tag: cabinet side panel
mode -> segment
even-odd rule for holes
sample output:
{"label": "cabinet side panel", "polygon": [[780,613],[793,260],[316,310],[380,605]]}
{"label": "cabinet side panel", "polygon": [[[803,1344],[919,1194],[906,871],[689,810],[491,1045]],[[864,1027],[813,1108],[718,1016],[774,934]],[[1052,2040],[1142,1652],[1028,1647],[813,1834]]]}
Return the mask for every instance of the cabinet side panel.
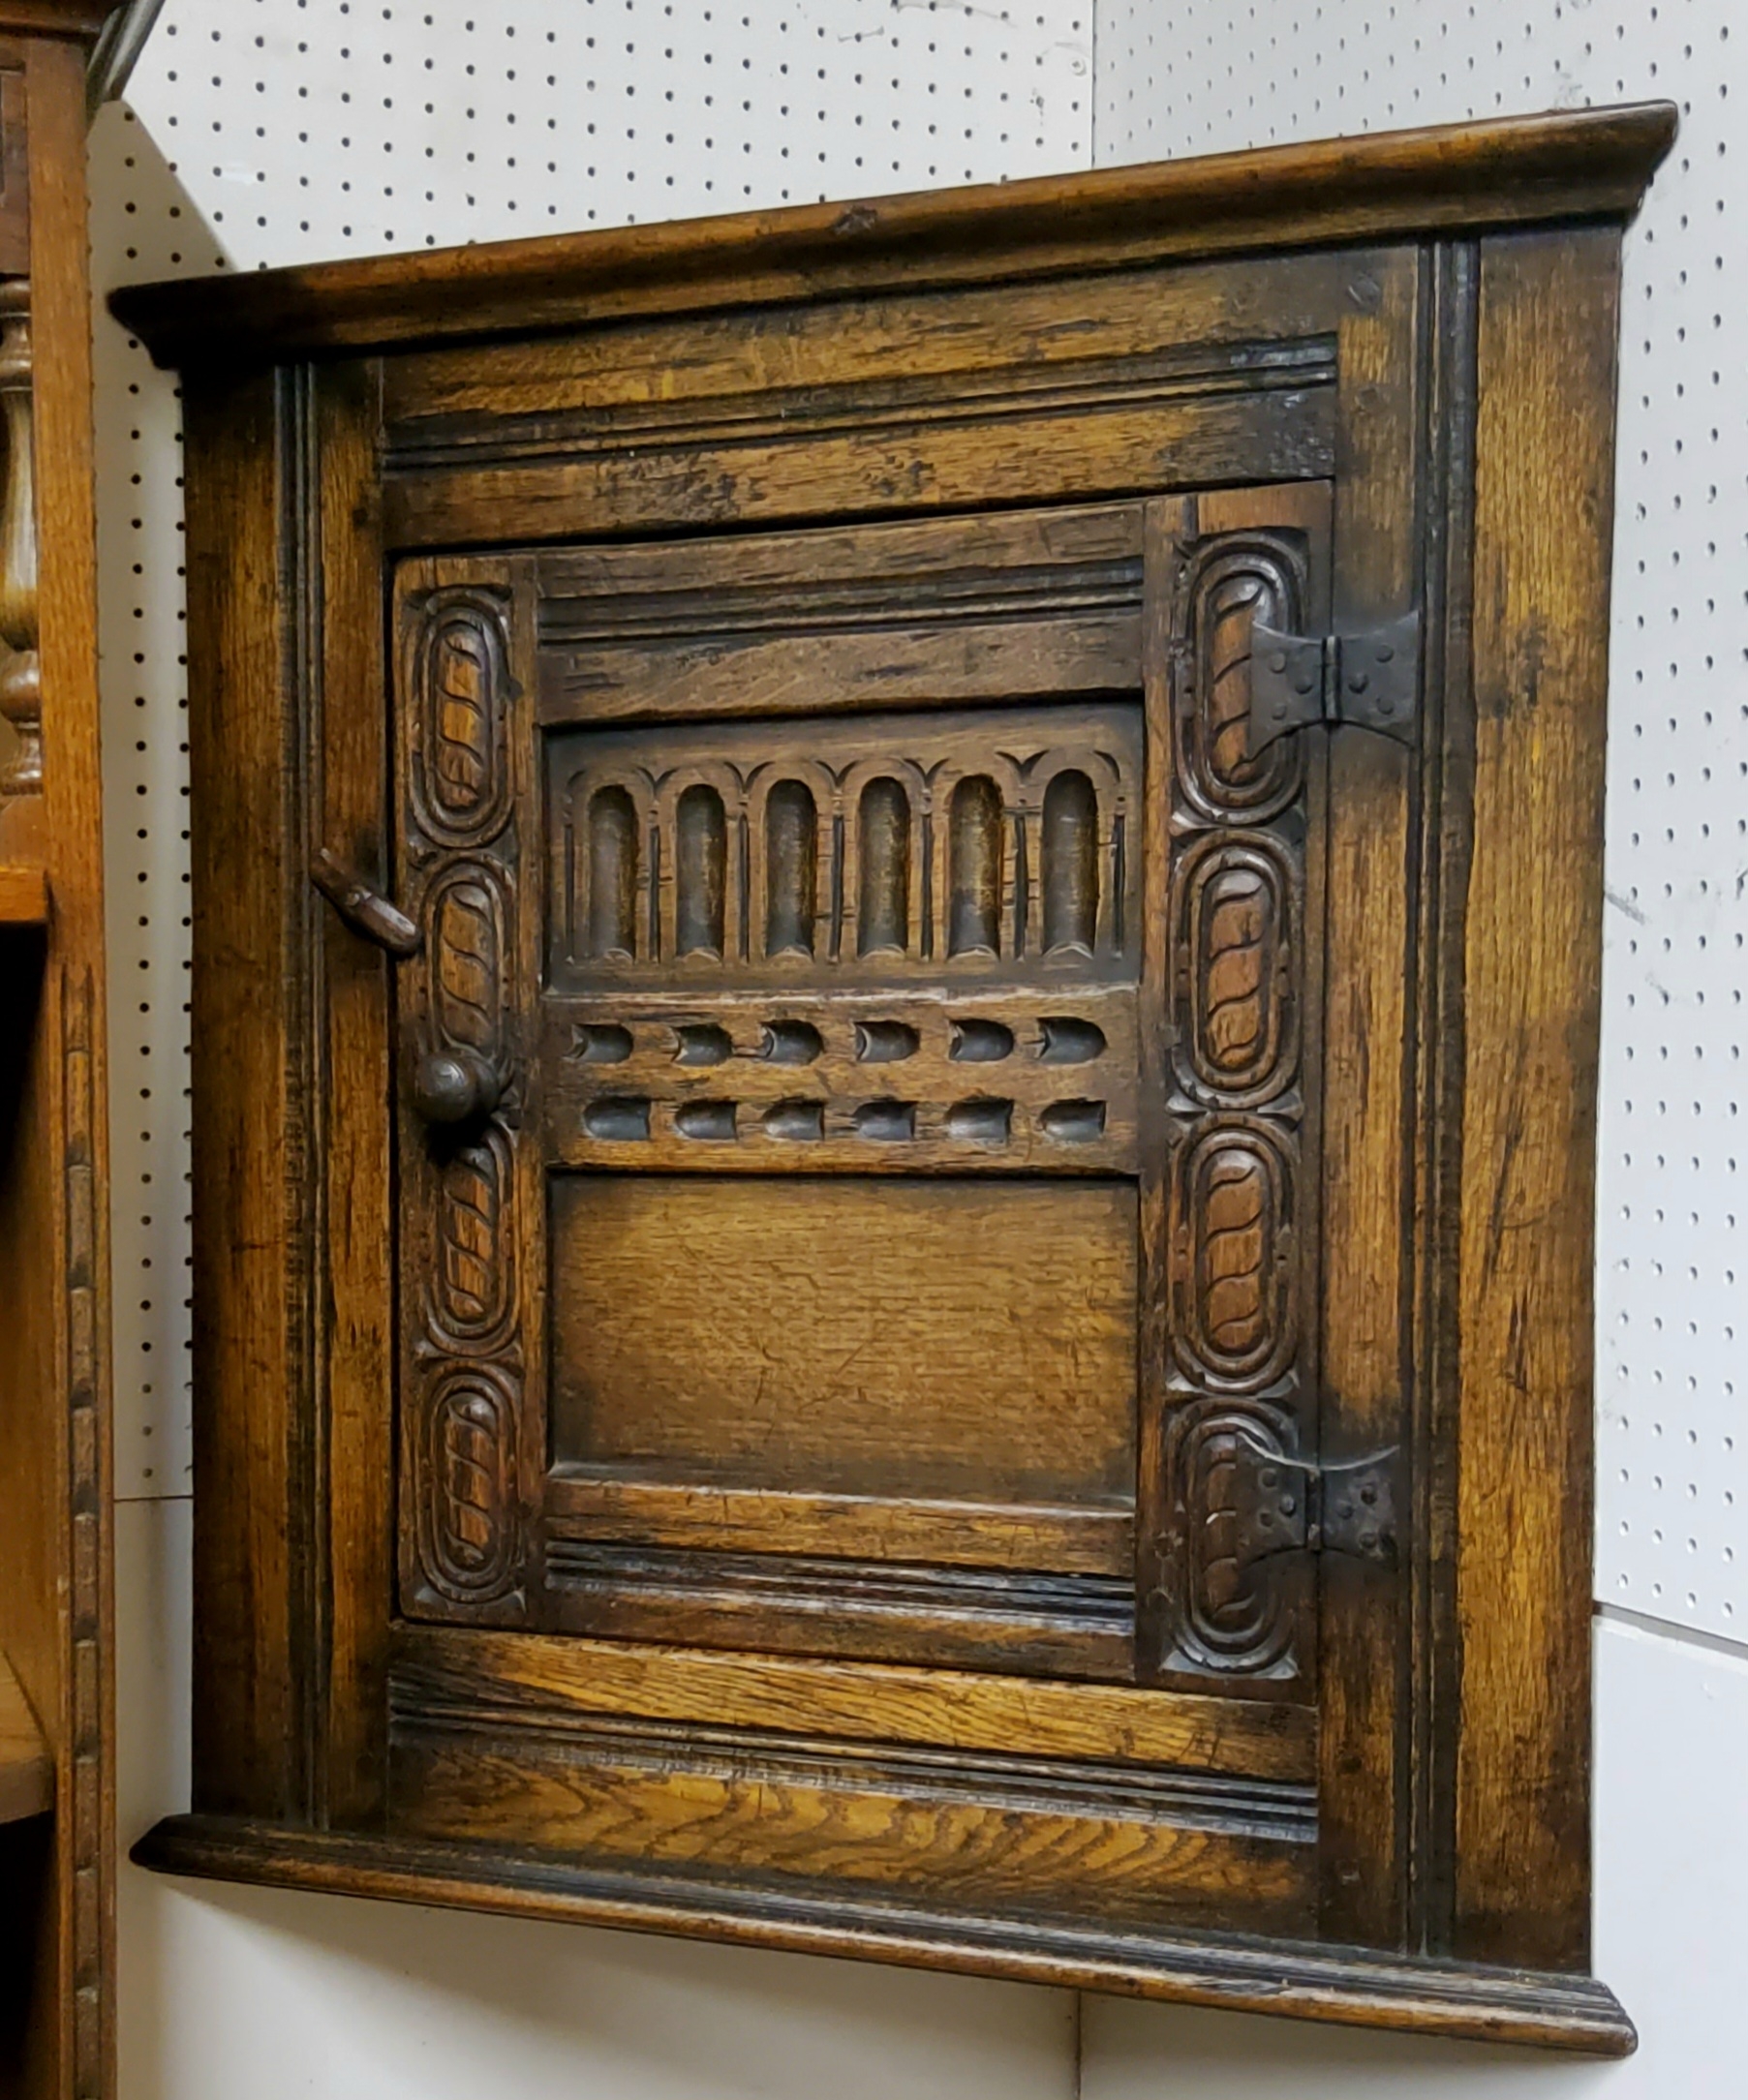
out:
{"label": "cabinet side panel", "polygon": [[1457,1610],[1461,1642],[1455,1952],[1478,1960],[1576,1969],[1587,1963],[1594,1144],[1601,934],[1603,773],[1619,235],[1605,229],[1503,237],[1482,245],[1475,572],[1476,822],[1465,940],[1466,1071],[1462,1118]]}
{"label": "cabinet side panel", "polygon": [[193,1141],[196,1507],[195,1801],[212,1811],[284,1816],[292,1810],[294,1756],[291,1427],[297,1345],[287,1293],[287,1258],[301,1141],[291,1084],[296,986],[287,928],[292,768],[287,736],[289,580],[280,540],[282,381],[272,373],[191,386],[187,407],[190,704],[194,889],[193,1093],[199,1107]]}

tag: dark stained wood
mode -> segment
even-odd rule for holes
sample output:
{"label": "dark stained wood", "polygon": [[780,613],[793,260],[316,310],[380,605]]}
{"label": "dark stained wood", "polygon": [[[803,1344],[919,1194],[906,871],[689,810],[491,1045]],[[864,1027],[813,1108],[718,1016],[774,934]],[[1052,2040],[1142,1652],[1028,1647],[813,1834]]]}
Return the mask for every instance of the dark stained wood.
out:
{"label": "dark stained wood", "polygon": [[1060,1685],[992,1675],[436,1628],[405,1627],[395,1631],[393,1671],[397,1686],[422,1685],[452,1699],[471,1694],[499,1707],[734,1726],[758,1725],[793,1732],[820,1726],[839,1739],[963,1751],[993,1750],[1018,1757],[1091,1757],[1270,1781],[1309,1783],[1315,1772],[1316,1716],[1308,1707],[1089,1684]]}
{"label": "dark stained wood", "polygon": [[33,32],[87,41],[94,40],[110,15],[116,13],[126,0],[0,0],[0,31]]}
{"label": "dark stained wood", "polygon": [[1463,1106],[1459,1303],[1462,1408],[1457,1448],[1457,1570],[1461,1722],[1456,1768],[1455,1944],[1464,1954],[1575,1970],[1588,1963],[1588,1763],[1571,1749],[1586,1740],[1590,1706],[1594,1155],[1602,936],[1600,885],[1610,563],[1606,534],[1570,530],[1572,520],[1607,517],[1612,477],[1612,429],[1593,427],[1593,407],[1614,388],[1619,270],[1614,234],[1602,231],[1483,242],[1481,252],[1474,581],[1475,792],[1464,961],[1466,1078]]}
{"label": "dark stained wood", "polygon": [[[327,1687],[311,1780],[334,1824],[367,1826],[381,1816],[383,1793],[386,1643],[383,1608],[394,1567],[392,1417],[384,1404],[393,1336],[382,1312],[392,1291],[390,971],[386,959],[309,898],[324,1002],[320,1082],[324,1288],[317,1314],[312,1460],[327,1483],[327,1527],[313,1541],[320,1581],[312,1602]],[[322,390],[310,435],[311,522],[318,539],[304,590],[319,576],[323,618],[311,645],[322,690],[339,703],[322,709],[310,837],[340,842],[353,867],[386,881],[387,715],[369,700],[386,690],[385,637],[382,612],[381,503],[374,473],[382,381],[377,366],[342,366]]]}
{"label": "dark stained wood", "polygon": [[1002,1568],[1030,1564],[1071,1573],[1121,1575],[1135,1553],[1133,1508],[1127,1491],[1100,1503],[966,1502],[933,1496],[925,1503],[898,1493],[838,1493],[630,1477],[616,1470],[566,1464],[561,1458],[547,1477],[546,1508],[554,1536],[754,1553],[781,1539],[785,1551],[811,1556]]}
{"label": "dark stained wood", "polygon": [[[129,294],[126,312],[188,353],[197,931],[198,1811],[147,1842],[151,1864],[810,1945],[1207,2001],[1619,2051],[1631,2028],[1586,1977],[1587,1221],[1608,452],[1619,229],[1669,127],[1649,110],[1586,114],[924,200],[295,273],[222,287],[192,348],[183,292]],[[1414,653],[1408,720],[1369,728],[1384,631]],[[1545,451],[1564,462],[1558,547],[1538,505]],[[1296,665],[1298,729],[1251,720]]]}
{"label": "dark stained wood", "polygon": [[762,715],[986,701],[1011,706],[1030,696],[1105,693],[1131,684],[1141,643],[1141,506],[1128,504],[1082,511],[1026,512],[811,533],[691,542],[684,552],[632,545],[556,551],[540,563],[541,719],[554,724],[672,716]]}
{"label": "dark stained wood", "polygon": [[[927,1492],[942,1499],[1098,1504],[1132,1493],[1136,1202],[1128,1184],[1079,1179],[1047,1185],[990,1175],[880,1181],[820,1175],[781,1183],[693,1174],[560,1176],[552,1186],[552,1446],[556,1460],[613,1474],[689,1476],[720,1487],[806,1487],[844,1495]],[[649,1409],[652,1335],[659,1335],[668,1392],[659,1411]]]}
{"label": "dark stained wood", "polygon": [[587,324],[634,313],[686,313],[720,304],[766,304],[846,291],[916,289],[1319,243],[1355,243],[1442,230],[1630,213],[1674,134],[1673,106],[1655,104],[1361,137],[843,205],[830,204],[260,273],[203,284],[133,288],[115,296],[118,315],[171,365]]}
{"label": "dark stained wood", "polygon": [[560,1868],[523,1856],[401,1839],[395,1842],[190,1815],[167,1820],[135,1847],[135,1860],[160,1871],[689,1935],[1023,1980],[1243,2011],[1621,2056],[1637,2046],[1636,2030],[1610,1991],[1591,1979],[1266,1939],[1230,1939],[981,1919],[969,1930],[962,1914],[893,1902],[846,1909],[842,1898],[746,1891],[636,1872]]}
{"label": "dark stained wood", "polygon": [[[304,912],[305,829],[296,804],[302,770],[278,701],[290,658],[291,551],[281,547],[291,409],[284,386],[270,375],[188,404],[189,443],[224,463],[223,474],[201,475],[189,490],[187,534],[196,944],[223,966],[197,969],[193,989],[193,1088],[206,1107],[193,1130],[193,1193],[202,1226],[193,1261],[197,1353],[195,1583],[204,1604],[195,1632],[197,1801],[215,1811],[287,1815],[301,1808],[302,1741],[293,1642],[293,1435],[304,1390],[303,1331],[291,1309],[300,1270],[288,1267],[283,1234],[303,1195],[308,1149],[295,1126],[293,1038],[305,992],[291,968],[290,915]],[[255,1223],[266,1214],[279,1222],[264,1238]]]}
{"label": "dark stained wood", "polygon": [[[1338,735],[1329,743],[1329,829],[1323,872],[1327,950],[1323,1030],[1322,1458],[1336,1468],[1386,1454],[1392,1479],[1400,1480],[1411,1376],[1408,1318],[1413,1257],[1406,1147],[1410,1124],[1412,767],[1408,751],[1385,737]],[[1327,1555],[1322,1592],[1323,1700],[1322,1928],[1330,1937],[1374,1944],[1403,1943],[1408,1891],[1407,1591],[1395,1564]],[[1342,342],[1344,452],[1336,475],[1334,619],[1339,629],[1385,623],[1413,608],[1419,594],[1427,511],[1420,453],[1427,371],[1416,352],[1426,292],[1420,255],[1399,251],[1358,260]]]}
{"label": "dark stained wood", "polygon": [[[782,1884],[815,1876],[826,1855],[844,1902],[894,1890],[1000,1915],[1093,1916],[1123,1924],[1223,1925],[1239,1901],[1259,1931],[1303,1933],[1314,1912],[1313,1860],[1300,1803],[1259,1786],[1235,1787],[1224,1816],[1169,1776],[989,1755],[962,1778],[937,1756],[842,1745],[813,1729],[799,1741],[751,1727],[722,1733],[695,1723],[681,1732],[642,1722],[584,1731],[506,1722],[483,1752],[469,1722],[430,1710],[395,1728],[392,1771],[398,1824],[410,1837],[537,1849],[591,1867],[634,1861],[646,1872],[706,1868],[726,1879]],[[1089,1801],[1088,1780],[1103,1782]]]}

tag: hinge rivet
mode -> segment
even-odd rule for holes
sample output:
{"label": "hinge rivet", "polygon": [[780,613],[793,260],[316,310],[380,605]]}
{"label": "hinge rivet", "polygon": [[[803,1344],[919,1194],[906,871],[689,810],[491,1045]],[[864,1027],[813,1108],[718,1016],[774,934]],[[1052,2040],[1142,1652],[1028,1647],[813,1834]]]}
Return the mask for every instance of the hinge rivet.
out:
{"label": "hinge rivet", "polygon": [[1356,672],[1349,677],[1349,689],[1357,695],[1364,693],[1366,689],[1368,683],[1368,676],[1363,672]]}

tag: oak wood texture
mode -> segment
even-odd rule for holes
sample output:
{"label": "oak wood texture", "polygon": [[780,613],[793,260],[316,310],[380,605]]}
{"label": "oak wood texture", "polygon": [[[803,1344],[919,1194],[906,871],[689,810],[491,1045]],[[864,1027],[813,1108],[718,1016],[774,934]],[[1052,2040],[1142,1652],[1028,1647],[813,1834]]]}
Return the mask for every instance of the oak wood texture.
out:
{"label": "oak wood texture", "polygon": [[[1632,2029],[1586,1965],[1587,1172],[1614,283],[1621,225],[1669,133],[1660,108],[1543,120],[954,198],[301,272],[225,288],[187,370],[196,898],[197,1691],[195,1808],[144,1842],[151,1864],[846,1950],[1197,1999],[1620,2051]],[[1416,615],[1422,634],[1412,737],[1321,725],[1250,747],[1253,632],[1358,633]],[[123,297],[161,353],[186,348],[183,290]],[[1538,503],[1550,445],[1571,487],[1557,529]]]}
{"label": "oak wood texture", "polygon": [[43,927],[47,923],[49,907],[47,871],[39,865],[11,865],[0,867],[0,925],[10,928]]}
{"label": "oak wood texture", "polygon": [[0,594],[0,857],[12,898],[29,893],[38,924],[0,928],[0,1267],[7,1279],[7,1319],[0,1326],[0,1473],[8,1498],[0,1530],[0,1643],[40,1728],[52,1768],[53,1816],[16,1830],[0,1870],[9,1951],[28,1950],[27,1971],[8,1981],[0,2022],[0,2083],[33,2100],[100,2100],[113,2085],[113,1753],[106,1058],[89,297],[85,196],[84,36],[102,9],[0,7],[0,270],[10,488]]}
{"label": "oak wood texture", "polygon": [[[1457,1515],[1461,1728],[1456,1766],[1455,1941],[1465,1952],[1577,1969],[1589,1959],[1584,1839],[1589,1817],[1588,1767],[1558,1750],[1581,1731],[1590,1707],[1589,1567],[1593,1476],[1593,1266],[1590,1257],[1602,938],[1600,887],[1594,879],[1603,827],[1603,745],[1596,726],[1607,703],[1608,555],[1600,537],[1557,530],[1556,518],[1603,513],[1612,479],[1611,430],[1584,436],[1587,404],[1614,387],[1619,278],[1605,236],[1588,233],[1480,247],[1474,635],[1476,833],[1468,878],[1461,1231],[1457,1289],[1463,1392]],[[1477,1641],[1480,1621],[1501,1629]]]}
{"label": "oak wood texture", "polygon": [[916,289],[1337,241],[1356,243],[1463,228],[1630,214],[1674,134],[1673,106],[1656,104],[1406,132],[839,205],[830,204],[266,272],[187,286],[134,287],[116,296],[116,313],[165,362],[177,365],[536,330],[644,314],[813,299],[829,293]]}
{"label": "oak wood texture", "polygon": [[[1121,1184],[1051,1184],[966,1177],[931,1185],[907,1178],[872,1188],[849,1177],[769,1186],[720,1177],[563,1177],[553,1187],[553,1446],[556,1460],[620,1474],[671,1465],[721,1487],[798,1485],[856,1496],[896,1490],[960,1500],[973,1487],[989,1501],[1091,1503],[1124,1500],[1132,1489],[1136,1219],[1133,1192]],[[988,1451],[986,1426],[1004,1388],[1024,1385],[1030,1405],[998,1454]],[[650,1327],[660,1331],[665,1379],[661,1407],[649,1407]],[[823,1322],[800,1317],[814,1293],[828,1309]],[[792,1415],[796,1422],[774,1449],[772,1424]],[[694,1279],[707,1267],[713,1288],[700,1296]]]}
{"label": "oak wood texture", "polygon": [[54,1805],[54,1762],[40,1726],[9,1663],[0,1656],[0,1824],[45,1813]]}
{"label": "oak wood texture", "polygon": [[889,1902],[845,1920],[840,1899],[788,1891],[777,1899],[666,1875],[558,1868],[523,1857],[482,1854],[455,1845],[258,1825],[192,1814],[163,1822],[135,1848],[138,1863],[172,1872],[619,1927],[945,1969],[1366,2027],[1406,2028],[1455,2039],[1506,2042],[1613,2056],[1631,2054],[1637,2034],[1611,1993],[1593,1979],[1271,1939],[1141,1933],[1074,1924],[1045,1929]]}
{"label": "oak wood texture", "polygon": [[558,1640],[543,1636],[404,1627],[394,1636],[394,1669],[400,1681],[471,1678],[503,1706],[531,1703],[590,1714],[799,1729],[814,1719],[843,1738],[942,1749],[978,1749],[1040,1757],[1084,1755],[1286,1782],[1308,1782],[1315,1772],[1315,1716],[1309,1708],[1089,1684],[1056,1685],[1017,1677],[638,1646],[632,1643]]}

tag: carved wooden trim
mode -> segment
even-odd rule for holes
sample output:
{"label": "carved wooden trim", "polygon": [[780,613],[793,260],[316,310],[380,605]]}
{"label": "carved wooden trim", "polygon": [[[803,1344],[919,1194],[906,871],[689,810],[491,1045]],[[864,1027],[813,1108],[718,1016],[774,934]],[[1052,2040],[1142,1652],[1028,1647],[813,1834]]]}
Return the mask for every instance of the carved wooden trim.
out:
{"label": "carved wooden trim", "polygon": [[1632,211],[1673,137],[1677,111],[1668,103],[1534,116],[1269,149],[843,205],[834,203],[673,224],[493,244],[475,249],[346,261],[208,281],[130,288],[113,295],[114,310],[164,364],[503,335],[640,315],[703,312],[899,289],[908,291],[1286,248],[1302,241],[1378,241],[1479,223],[1501,227]]}
{"label": "carved wooden trim", "polygon": [[1300,1240],[1305,1230],[1300,1018],[1305,1003],[1305,853],[1312,789],[1303,740],[1283,740],[1253,758],[1246,752],[1251,626],[1297,624],[1304,603],[1308,562],[1301,534],[1235,531],[1182,546],[1173,631],[1181,637],[1172,693],[1170,966],[1173,1011],[1167,1228],[1171,1346],[1163,1440],[1165,1624],[1159,1668],[1169,1677],[1290,1681],[1310,1671],[1307,1575],[1264,1524],[1245,1520],[1259,1465],[1307,1466],[1316,1459],[1315,1403]]}
{"label": "carved wooden trim", "polygon": [[101,1289],[93,1055],[93,987],[88,967],[68,966],[62,980],[66,1298],[68,1518],[70,1533],[70,1783],[62,1796],[63,1846],[73,1878],[72,2068],[74,2100],[104,2100],[113,1968],[108,1863],[112,1841],[108,1786],[107,1659],[103,1639],[107,1577],[104,1510],[107,1490],[102,1397]]}
{"label": "carved wooden trim", "polygon": [[852,1902],[842,1892],[748,1890],[721,1879],[577,1866],[401,1836],[391,1841],[193,1814],[161,1822],[135,1849],[136,1861],[161,1870],[226,1880],[310,1888],[668,1933],[698,1933],[750,1945],[888,1959],[899,1963],[1369,2027],[1401,2027],[1471,2040],[1506,2041],[1616,2056],[1632,2054],[1638,2035],[1610,1990],[1592,1978],[1453,1962],[1435,1963],[1351,1947],[1323,1949],[1300,1940],[1124,1930],[1073,1920],[1054,1926],[1047,1941],[1028,1924],[938,1911],[903,1900]]}
{"label": "carved wooden trim", "polygon": [[[737,726],[573,734],[554,742],[553,828],[564,876],[549,964],[557,988],[830,982],[841,972],[932,983],[1045,967],[1050,977],[1122,978],[1136,967],[1140,867],[1133,836],[1140,769],[1138,712],[1112,711],[1090,730],[1043,709],[940,723],[916,716],[850,716],[813,725],[798,750],[774,752],[769,730]],[[710,847],[694,850],[688,823],[709,812]]]}
{"label": "carved wooden trim", "polygon": [[406,736],[403,852],[412,880],[407,900],[425,941],[401,980],[413,1056],[447,1050],[475,1057],[492,1076],[497,1106],[483,1122],[449,1130],[426,1129],[409,1114],[402,1125],[408,1164],[402,1272],[409,1325],[403,1383],[406,1426],[403,1580],[406,1605],[515,1625],[525,1609],[521,1470],[534,1460],[521,1449],[527,1354],[518,1306],[520,1210],[516,1190],[522,1085],[507,1029],[518,983],[519,860],[508,726],[517,696],[510,674],[507,592],[470,583],[411,589],[401,601],[400,675]]}

